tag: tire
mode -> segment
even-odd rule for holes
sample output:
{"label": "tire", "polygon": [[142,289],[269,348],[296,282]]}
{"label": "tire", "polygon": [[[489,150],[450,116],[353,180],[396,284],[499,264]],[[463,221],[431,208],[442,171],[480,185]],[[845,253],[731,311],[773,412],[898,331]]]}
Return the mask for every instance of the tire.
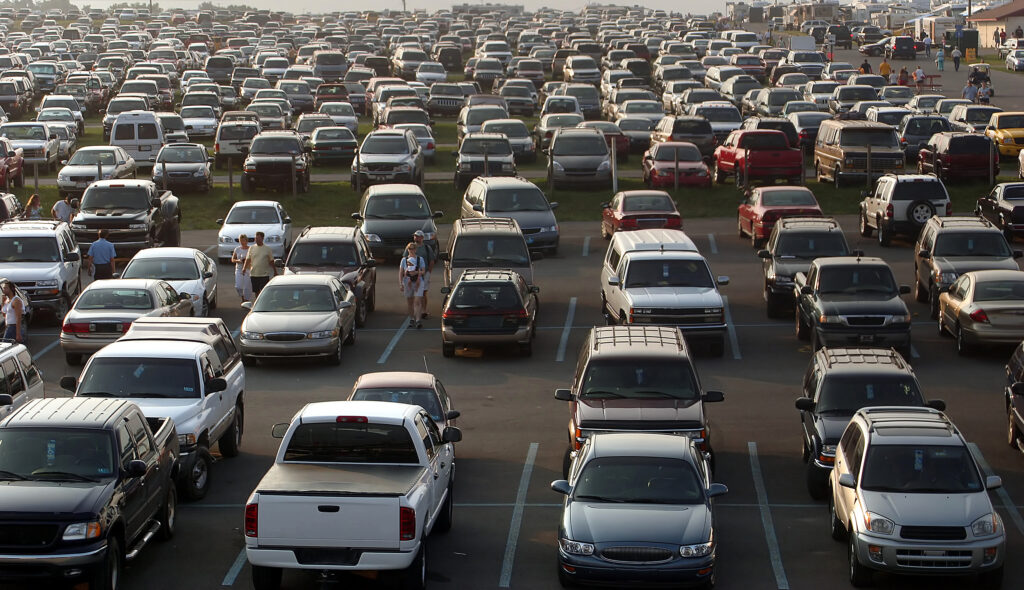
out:
{"label": "tire", "polygon": [[815,173],[816,181],[823,184],[825,182],[825,178],[821,170],[819,163],[815,163]]}
{"label": "tire", "polygon": [[716,184],[724,184],[726,180],[725,175],[719,168],[717,161],[713,164],[712,173],[713,179]]}
{"label": "tire", "polygon": [[933,319],[938,319],[939,303],[939,293],[937,288],[933,285],[928,289],[928,298],[930,318]]}
{"label": "tire", "polygon": [[157,534],[158,539],[162,541],[169,540],[174,537],[176,521],[177,493],[173,484],[168,486],[167,496],[164,504],[158,514],[158,518],[161,522],[161,526]]}
{"label": "tire", "polygon": [[879,245],[883,247],[887,247],[891,245],[891,238],[890,231],[884,226],[886,225],[879,220],[877,229],[878,231],[878,241]]}
{"label": "tire", "polygon": [[455,355],[455,343],[442,342],[442,353],[444,357],[449,358],[453,358]]}
{"label": "tire", "polygon": [[189,473],[186,474],[181,481],[183,496],[190,501],[196,501],[205,497],[209,490],[211,479],[211,475],[213,460],[212,456],[209,451],[205,446],[199,445],[197,448],[195,461]]}
{"label": "tire", "polygon": [[243,408],[240,404],[236,405],[234,418],[231,424],[218,441],[218,448],[222,456],[230,458],[238,456],[244,430],[244,417]]}
{"label": "tire", "polygon": [[202,299],[202,304],[200,312],[200,317],[209,317],[210,306],[209,302],[205,293],[204,292]]}
{"label": "tire", "polygon": [[282,569],[278,568],[258,566],[252,565],[252,581],[254,590],[279,590],[281,584],[282,574]]}
{"label": "tire", "polygon": [[244,366],[254,366],[257,362],[255,358],[250,355],[241,355],[241,359]]}
{"label": "tire", "polygon": [[71,366],[80,366],[82,359],[82,355],[78,353],[65,353],[65,359],[67,364]]}
{"label": "tire", "polygon": [[408,568],[399,573],[399,588],[402,590],[424,590],[426,586],[426,547],[425,542],[421,541],[420,549],[413,561]]}
{"label": "tire", "polygon": [[830,493],[829,502],[830,528],[830,534],[833,539],[837,541],[845,541],[847,538],[847,532],[842,522],[836,513],[834,502],[834,498]]}
{"label": "tire", "polygon": [[765,238],[758,238],[756,235],[756,231],[752,227],[750,236],[752,248],[756,251],[762,247],[765,241]]}
{"label": "tire", "polygon": [[742,239],[746,237],[746,234],[743,229],[741,220],[738,216],[737,219],[737,236]]}
{"label": "tire", "polygon": [[842,189],[842,183],[840,175],[840,168],[836,167],[833,172],[833,184],[835,189]]}
{"label": "tire", "polygon": [[123,554],[117,537],[111,536],[107,542],[107,552],[103,563],[95,567],[92,574],[89,585],[90,590],[117,590],[120,586],[123,570]]}
{"label": "tire", "polygon": [[869,224],[868,226],[866,214],[862,211],[859,217],[859,232],[862,237],[866,237],[870,238],[872,236],[873,230]]}
{"label": "tire", "polygon": [[19,170],[18,176],[15,177],[13,183],[15,187],[20,188],[24,187],[25,182],[24,175],[24,168]]}
{"label": "tire", "polygon": [[810,333],[810,344],[812,353],[817,351],[822,348],[822,344],[817,330],[812,327],[809,331]]}
{"label": "tire", "polygon": [[[920,279],[915,279],[915,298],[918,302],[923,303],[928,302],[928,290],[924,288],[924,287],[920,281]],[[915,271],[915,275],[917,274]]]}
{"label": "tire", "polygon": [[1008,404],[1007,407],[1007,440],[1008,446],[1012,449],[1019,449],[1020,434],[1017,428],[1013,413],[1012,406]]}
{"label": "tire", "polygon": [[912,222],[920,226],[925,224],[930,218],[936,214],[936,210],[933,204],[929,201],[923,199],[912,202],[907,208],[907,219]]}
{"label": "tire", "polygon": [[334,351],[326,358],[328,364],[332,366],[337,366],[341,365],[343,354],[342,350],[343,346],[340,340],[336,347]]}
{"label": "tire", "polygon": [[942,312],[941,314],[941,310],[936,320],[937,332],[940,337],[945,337],[949,335],[949,333],[945,327]]}
{"label": "tire", "polygon": [[809,327],[803,322],[798,307],[795,313],[795,331],[797,339],[804,341],[810,339]]}
{"label": "tire", "polygon": [[450,475],[447,490],[447,496],[444,505],[443,505],[432,530],[432,533],[444,534],[450,531],[453,523],[453,508],[454,504],[453,500],[454,488],[454,474]]}
{"label": "tire", "polygon": [[563,456],[562,467],[562,475],[563,479],[567,479],[571,467],[572,459],[571,454],[572,452],[571,448],[567,447]]}
{"label": "tire", "polygon": [[856,553],[855,537],[851,536],[848,542],[849,576],[849,581],[852,586],[857,587],[864,587],[869,586],[872,582],[873,575],[871,570],[860,563]]}
{"label": "tire", "polygon": [[356,333],[357,329],[355,325],[353,325],[349,333],[343,341],[344,346],[351,346],[355,344],[356,340]]}
{"label": "tire", "polygon": [[772,294],[766,283],[763,293],[763,298],[765,302],[766,314],[768,318],[779,318],[784,317],[784,307],[779,300],[779,298]]}
{"label": "tire", "polygon": [[954,331],[954,335],[956,343],[956,347],[957,351],[960,356],[969,356],[973,350],[969,343],[967,342],[962,330],[961,326],[957,324]]}
{"label": "tire", "polygon": [[367,310],[371,312],[375,310],[375,284],[374,287],[370,289],[370,293],[367,298]]}
{"label": "tire", "polygon": [[242,193],[248,194],[253,192],[252,182],[247,179],[247,178],[243,176],[240,182],[240,185]]}
{"label": "tire", "polygon": [[355,319],[355,326],[360,328],[365,326],[368,315],[367,302],[363,299],[357,300]]}
{"label": "tire", "polygon": [[54,313],[54,322],[56,326],[61,326],[65,317],[68,313],[71,307],[70,297],[66,294],[62,294],[59,300],[59,307]]}

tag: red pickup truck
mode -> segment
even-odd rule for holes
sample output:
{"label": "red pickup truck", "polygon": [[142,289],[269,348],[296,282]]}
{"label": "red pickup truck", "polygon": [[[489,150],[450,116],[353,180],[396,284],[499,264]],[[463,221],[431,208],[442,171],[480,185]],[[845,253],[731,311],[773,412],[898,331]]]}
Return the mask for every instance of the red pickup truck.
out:
{"label": "red pickup truck", "polygon": [[800,184],[802,179],[803,155],[799,149],[791,147],[784,132],[776,130],[738,130],[732,132],[727,138],[714,152],[713,179],[718,183],[724,183],[728,175],[735,175],[738,184],[744,184],[746,180],[759,180],[771,182],[777,179],[788,180],[790,184]]}
{"label": "red pickup truck", "polygon": [[19,148],[15,149],[7,138],[0,138],[0,188],[12,186],[19,187],[24,187],[24,170],[23,149]]}

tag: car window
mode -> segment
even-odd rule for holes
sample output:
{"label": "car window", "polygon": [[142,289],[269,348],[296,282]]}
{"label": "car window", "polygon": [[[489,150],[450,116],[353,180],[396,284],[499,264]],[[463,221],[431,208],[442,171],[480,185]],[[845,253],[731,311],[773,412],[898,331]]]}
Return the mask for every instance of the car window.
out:
{"label": "car window", "polygon": [[24,380],[16,364],[14,357],[9,357],[1,363],[6,380],[9,395],[15,396],[26,390]]}
{"label": "car window", "polygon": [[639,502],[653,504],[699,504],[704,502],[704,485],[693,466],[686,460],[656,457],[598,457],[587,462],[580,474],[573,491],[573,498],[584,501],[603,502]]}
{"label": "car window", "polygon": [[934,493],[942,494],[978,492],[982,490],[982,483],[977,469],[969,451],[964,446],[926,445],[874,445],[868,452],[861,485],[862,489],[881,492]]}
{"label": "car window", "polygon": [[26,377],[28,386],[31,387],[42,382],[42,378],[32,359],[31,355],[27,350],[23,350],[18,353],[17,357]]}
{"label": "car window", "polygon": [[127,422],[128,427],[136,444],[138,456],[144,460],[149,456],[152,450],[152,445],[145,423],[142,421],[141,414],[132,413]]}

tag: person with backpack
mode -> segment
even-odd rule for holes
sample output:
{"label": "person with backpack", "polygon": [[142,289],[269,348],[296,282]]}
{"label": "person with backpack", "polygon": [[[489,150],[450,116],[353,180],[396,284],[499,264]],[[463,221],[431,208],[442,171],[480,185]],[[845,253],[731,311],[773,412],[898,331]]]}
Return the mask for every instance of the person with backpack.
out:
{"label": "person with backpack", "polygon": [[410,242],[405,249],[406,254],[399,263],[399,287],[403,292],[407,301],[409,320],[408,327],[422,328],[422,306],[424,287],[423,275],[426,271],[426,260],[417,254],[418,247],[415,242]]}
{"label": "person with backpack", "polygon": [[438,253],[429,244],[425,243],[425,233],[421,230],[416,230],[413,235],[414,242],[417,247],[417,255],[421,257],[426,262],[426,267],[421,277],[423,294],[422,292],[421,319],[426,319],[430,316],[427,310],[430,281],[433,268],[437,261],[438,257]]}

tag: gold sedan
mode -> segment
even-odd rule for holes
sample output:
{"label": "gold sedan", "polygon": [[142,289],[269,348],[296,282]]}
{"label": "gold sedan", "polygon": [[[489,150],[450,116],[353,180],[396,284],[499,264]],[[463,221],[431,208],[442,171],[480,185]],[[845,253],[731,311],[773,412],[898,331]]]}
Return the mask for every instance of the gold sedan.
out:
{"label": "gold sedan", "polygon": [[941,294],[939,299],[938,330],[941,336],[948,333],[955,337],[958,353],[964,356],[980,344],[1017,344],[1024,340],[1024,272],[1009,270],[983,270],[969,272],[962,275],[953,283],[948,292]]}

